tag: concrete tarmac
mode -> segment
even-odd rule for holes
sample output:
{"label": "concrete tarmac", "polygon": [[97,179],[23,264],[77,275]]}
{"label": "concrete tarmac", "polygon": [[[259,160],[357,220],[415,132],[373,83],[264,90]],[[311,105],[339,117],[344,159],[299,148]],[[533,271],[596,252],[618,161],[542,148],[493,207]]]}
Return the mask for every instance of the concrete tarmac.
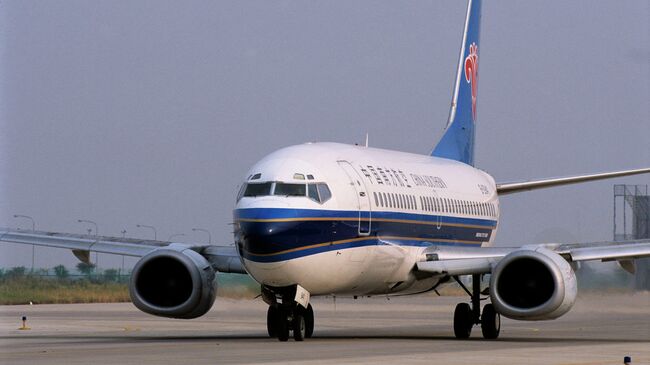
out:
{"label": "concrete tarmac", "polygon": [[[315,310],[316,326],[314,337],[303,342],[281,343],[266,336],[266,305],[260,300],[236,300],[219,298],[209,313],[196,320],[176,320],[159,318],[142,313],[130,304],[95,304],[0,306],[0,364],[179,364],[316,363],[345,364],[385,363],[446,364],[621,364],[625,355],[633,356],[633,364],[650,364],[650,292],[633,294],[582,294],[571,312],[556,321],[526,322],[503,319],[501,337],[495,341],[482,340],[479,328],[475,327],[470,340],[462,341],[453,338],[452,321],[454,305],[466,298],[425,296],[384,298],[378,297],[354,300],[350,298],[317,298],[312,301]],[[20,331],[20,318],[27,315],[30,330]]]}

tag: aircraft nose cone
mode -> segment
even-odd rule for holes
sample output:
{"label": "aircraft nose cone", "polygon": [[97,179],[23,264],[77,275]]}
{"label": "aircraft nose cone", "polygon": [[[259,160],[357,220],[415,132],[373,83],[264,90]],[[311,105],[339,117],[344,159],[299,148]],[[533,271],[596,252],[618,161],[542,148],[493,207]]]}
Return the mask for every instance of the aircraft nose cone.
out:
{"label": "aircraft nose cone", "polygon": [[240,221],[236,229],[236,240],[242,252],[245,254],[266,255],[276,253],[288,248],[296,239],[293,233],[296,229],[296,222],[291,222]]}

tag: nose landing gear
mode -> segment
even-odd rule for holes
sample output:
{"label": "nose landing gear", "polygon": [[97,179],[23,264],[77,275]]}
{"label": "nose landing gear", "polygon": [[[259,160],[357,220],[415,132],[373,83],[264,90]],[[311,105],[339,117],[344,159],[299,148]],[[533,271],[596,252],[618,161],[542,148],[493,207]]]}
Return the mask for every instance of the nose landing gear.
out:
{"label": "nose landing gear", "polygon": [[456,307],[454,314],[454,333],[456,338],[461,339],[465,339],[469,338],[474,325],[480,324],[484,339],[497,339],[500,333],[500,314],[495,311],[493,304],[486,304],[481,315],[480,306],[481,295],[480,284],[480,275],[476,274],[472,276],[473,287],[471,293],[455,275],[454,278],[459,284],[471,297],[471,305],[467,303],[459,303]]}
{"label": "nose landing gear", "polygon": [[267,287],[262,287],[262,297],[269,306],[267,313],[267,330],[270,338],[276,338],[280,341],[287,341],[292,334],[295,341],[302,341],[306,338],[312,337],[314,328],[314,315],[312,306],[308,303],[304,306],[304,300],[302,303],[295,300],[296,287],[286,289],[273,291]]}

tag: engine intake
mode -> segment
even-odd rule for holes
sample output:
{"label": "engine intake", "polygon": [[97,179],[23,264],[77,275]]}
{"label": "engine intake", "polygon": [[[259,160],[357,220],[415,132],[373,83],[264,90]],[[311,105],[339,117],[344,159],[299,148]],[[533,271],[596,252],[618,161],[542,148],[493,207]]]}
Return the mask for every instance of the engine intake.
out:
{"label": "engine intake", "polygon": [[492,302],[498,312],[509,318],[524,320],[543,320],[556,318],[566,313],[574,304],[577,294],[577,284],[574,272],[569,263],[557,254],[544,248],[539,248],[535,250],[524,249],[512,252],[501,260],[493,270],[490,285],[491,289],[490,294]]}
{"label": "engine intake", "polygon": [[213,304],[216,297],[217,282],[215,272],[207,260],[200,254],[192,250],[180,248],[164,248],[155,250],[142,258],[134,267],[129,288],[131,299],[135,306],[146,313],[164,317],[188,319],[199,317],[207,312]]}

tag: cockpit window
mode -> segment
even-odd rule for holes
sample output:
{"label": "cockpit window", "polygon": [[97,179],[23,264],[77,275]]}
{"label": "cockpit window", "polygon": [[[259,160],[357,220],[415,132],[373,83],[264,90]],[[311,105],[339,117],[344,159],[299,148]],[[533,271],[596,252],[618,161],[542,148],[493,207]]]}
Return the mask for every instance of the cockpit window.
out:
{"label": "cockpit window", "polygon": [[246,197],[251,197],[268,195],[272,194],[271,193],[272,182],[266,182],[264,183],[250,183],[246,185],[243,196]]}
{"label": "cockpit window", "polygon": [[313,200],[319,203],[324,203],[331,198],[331,193],[326,183],[311,183],[307,185],[308,191],[308,197]]}
{"label": "cockpit window", "polygon": [[306,197],[320,204],[324,203],[332,198],[332,194],[326,183],[310,183],[306,184],[275,182],[263,182],[261,183],[252,183],[244,184],[241,189],[237,201],[238,201],[243,197],[248,197],[267,196],[272,194],[276,196],[295,197]]}
{"label": "cockpit window", "polygon": [[275,186],[274,195],[287,196],[306,196],[306,184],[297,184],[285,183],[277,182]]}
{"label": "cockpit window", "polygon": [[327,184],[323,183],[319,183],[318,182],[317,187],[320,197],[320,202],[323,203],[329,200],[332,196],[331,192],[328,187]]}
{"label": "cockpit window", "polygon": [[307,188],[308,196],[311,199],[317,202],[320,202],[320,200],[316,184],[308,184]]}

